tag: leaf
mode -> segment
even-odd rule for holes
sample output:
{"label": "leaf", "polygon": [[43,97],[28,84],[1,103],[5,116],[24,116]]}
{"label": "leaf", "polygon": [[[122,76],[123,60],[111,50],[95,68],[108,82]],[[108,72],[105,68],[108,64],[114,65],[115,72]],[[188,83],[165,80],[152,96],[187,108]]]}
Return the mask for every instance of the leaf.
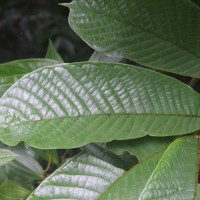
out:
{"label": "leaf", "polygon": [[85,154],[76,156],[76,157],[68,161],[58,169],[51,175],[31,194],[27,200],[31,200],[62,199],[77,199],[86,200],[91,199],[89,200],[97,199],[100,193],[105,191],[116,179],[124,173],[124,171],[113,166],[92,156]]}
{"label": "leaf", "polygon": [[72,3],[61,4],[70,8],[69,23],[72,29],[85,41],[96,50],[115,57],[121,56],[137,62],[144,65],[162,70],[187,76],[200,78],[200,9],[192,1],[182,0],[171,0],[167,1],[163,0],[150,1],[146,0],[120,0],[116,1],[96,0],[97,1],[89,0],[73,0]]}
{"label": "leaf", "polygon": [[7,89],[15,82],[19,79],[26,74],[31,72],[35,70],[43,67],[60,63],[60,62],[54,60],[46,59],[25,59],[23,60],[19,60],[6,63],[0,64],[0,96],[2,96]]}
{"label": "leaf", "polygon": [[40,69],[25,76],[13,85],[3,96],[0,100],[0,140],[9,145],[15,145],[22,140],[32,146],[45,149],[50,148],[69,148],[78,147],[91,142],[107,142],[113,140],[122,140],[142,137],[147,135],[156,136],[167,136],[187,134],[196,131],[200,129],[200,95],[187,86],[172,78],[147,70],[129,65],[109,63],[83,62],[85,63],[64,64]]}
{"label": "leaf", "polygon": [[3,200],[25,200],[26,198],[30,193],[30,191],[16,183],[12,182],[5,182],[1,184],[0,185],[0,199]]}
{"label": "leaf", "polygon": [[4,165],[8,163],[14,159],[18,157],[19,156],[15,153],[9,150],[5,149],[0,149],[0,166]]}
{"label": "leaf", "polygon": [[106,149],[106,145],[102,144],[93,143],[86,145],[83,147],[82,148],[90,154],[96,157],[111,164],[116,167],[126,170],[130,169],[132,166],[138,162],[137,158],[133,156],[129,155],[124,155],[120,156],[115,154],[115,153],[111,151],[107,148]]}
{"label": "leaf", "polygon": [[49,43],[47,52],[45,58],[50,59],[56,60],[62,62],[64,62],[60,55],[58,53],[53,44],[51,40],[49,40]]}
{"label": "leaf", "polygon": [[35,157],[34,151],[29,147],[23,144],[14,147],[10,147],[0,143],[0,148],[3,148],[13,152],[19,156],[14,160],[5,165],[3,170],[4,170],[8,180],[11,181],[15,181],[26,187],[32,188],[32,181],[35,180],[40,180],[44,178],[43,171],[43,170],[40,164],[36,161],[34,157]]}
{"label": "leaf", "polygon": [[[67,162],[57,170],[50,176],[29,196],[28,200],[64,199],[99,200],[124,200],[161,199],[174,199],[178,200],[189,199],[194,199],[196,187],[196,175],[198,168],[197,164],[198,158],[198,147],[196,139],[192,136],[178,139],[169,146],[167,150],[157,153],[141,162],[126,173],[124,171],[94,157],[86,154],[80,156],[80,155]],[[190,162],[186,162],[189,158]]]}
{"label": "leaf", "polygon": [[[115,182],[106,192],[102,194],[100,199],[105,200],[109,200],[113,199],[118,200],[124,199],[129,200],[133,200],[172,199],[181,200],[186,199],[190,200],[194,199],[195,194],[196,190],[196,174],[198,170],[198,147],[197,140],[192,136],[190,137],[180,138],[174,141],[168,148],[159,160],[160,154],[156,154],[151,158],[146,159]],[[190,162],[186,161],[190,160]]]}
{"label": "leaf", "polygon": [[165,138],[151,137],[147,136],[145,137],[131,140],[113,141],[106,144],[106,149],[115,153],[118,155],[122,154],[124,151],[128,151],[131,154],[137,157],[139,161],[141,161],[152,155],[161,151],[162,151],[167,148],[170,143],[176,138],[172,137],[163,137]]}
{"label": "leaf", "polygon": [[122,61],[122,58],[111,57],[107,56],[104,54],[100,52],[96,51],[94,51],[94,52],[90,58],[89,61],[93,61],[108,62],[118,62]]}

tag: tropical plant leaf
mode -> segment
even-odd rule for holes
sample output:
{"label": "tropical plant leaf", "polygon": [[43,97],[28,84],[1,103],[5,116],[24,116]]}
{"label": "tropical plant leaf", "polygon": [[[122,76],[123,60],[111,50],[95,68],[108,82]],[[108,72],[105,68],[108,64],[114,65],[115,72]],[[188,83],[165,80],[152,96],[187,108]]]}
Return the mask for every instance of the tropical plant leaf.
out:
{"label": "tropical plant leaf", "polygon": [[15,145],[21,141],[26,141],[29,145],[40,148],[69,148],[78,147],[91,142],[107,142],[111,140],[122,140],[142,137],[147,135],[158,136],[166,136],[190,133],[200,129],[200,95],[193,90],[175,79],[144,69],[122,64],[109,63],[83,62],[85,63],[64,64],[40,69],[25,76],[13,85],[3,96],[0,100],[0,140],[4,143],[11,145]]}
{"label": "tropical plant leaf", "polygon": [[51,40],[49,40],[49,43],[47,51],[45,58],[50,59],[57,60],[61,62],[64,62],[60,55],[58,53],[53,44]]}
{"label": "tropical plant leaf", "polygon": [[87,154],[82,154],[75,157],[68,161],[44,181],[36,190],[36,191],[31,194],[27,200],[34,200],[41,199],[39,200],[50,199],[79,199],[84,200],[88,199],[92,200],[98,198],[99,194],[103,192],[120,176],[124,173],[124,171],[94,157]]}
{"label": "tropical plant leaf", "polygon": [[117,155],[113,152],[108,149],[105,144],[101,144],[93,143],[86,145],[81,149],[83,149],[89,153],[89,154],[94,156],[99,159],[107,162],[111,164],[116,167],[126,170],[130,169],[135,163],[136,165],[138,161],[136,157],[129,155],[122,155],[124,156]]}
{"label": "tropical plant leaf", "polygon": [[[198,147],[196,139],[193,137],[187,137],[175,140],[167,149],[153,155],[128,171],[128,173],[94,157],[86,154],[78,156],[67,162],[50,176],[29,196],[28,200],[64,199],[68,199],[95,200],[100,199],[105,200],[120,200],[124,199],[129,200],[156,199],[160,199],[167,194],[167,198],[179,200],[188,199],[193,199],[196,191],[196,175],[198,168],[197,164],[198,158]],[[185,161],[190,158],[190,163]]]}
{"label": "tropical plant leaf", "polygon": [[168,147],[168,145],[176,138],[172,137],[163,137],[165,138],[152,137],[146,136],[146,137],[130,140],[112,141],[106,144],[105,147],[108,150],[119,155],[126,151],[133,155],[137,157],[139,161],[141,161],[154,154],[164,150],[164,149]]}
{"label": "tropical plant leaf", "polygon": [[19,79],[26,74],[31,72],[35,70],[43,67],[60,63],[61,62],[55,61],[57,60],[43,59],[25,59],[23,60],[19,60],[6,63],[0,64],[0,96],[2,96],[7,89],[15,82]]}
{"label": "tropical plant leaf", "polygon": [[25,200],[30,193],[30,191],[16,183],[12,182],[5,182],[1,184],[0,185],[0,199],[3,200]]}
{"label": "tropical plant leaf", "polygon": [[20,155],[18,155],[15,153],[9,150],[5,149],[0,149],[0,166],[4,165],[8,163],[19,156]]}
{"label": "tropical plant leaf", "polygon": [[22,144],[19,145],[14,147],[10,147],[0,143],[0,148],[3,148],[9,151],[11,151],[18,155],[15,159],[10,162],[6,164],[2,170],[3,170],[6,176],[6,179],[10,181],[15,181],[26,187],[32,188],[32,181],[35,180],[42,180],[44,177],[42,168],[38,161],[35,158],[35,154],[34,152],[29,146]]}
{"label": "tropical plant leaf", "polygon": [[116,1],[96,0],[97,1],[89,0],[73,0],[70,4],[62,4],[70,8],[69,23],[73,30],[85,41],[96,50],[106,53],[108,55],[117,57],[119,56],[127,58],[151,67],[166,71],[193,77],[200,77],[200,9],[192,1],[182,0],[168,0],[170,1],[160,0],[151,1],[145,0],[120,0]]}
{"label": "tropical plant leaf", "polygon": [[[193,137],[187,137],[185,138],[180,138],[174,141],[166,150],[161,158],[160,157],[161,152],[145,160],[124,175],[124,176],[117,180],[113,186],[110,186],[108,190],[101,195],[99,199],[104,200],[109,200],[113,199],[118,200],[124,199],[129,200],[138,200],[167,199],[172,199],[181,200],[185,199],[192,200],[194,199],[197,187],[196,176],[198,169],[198,147],[197,140]],[[190,160],[190,163],[185,161]]]}

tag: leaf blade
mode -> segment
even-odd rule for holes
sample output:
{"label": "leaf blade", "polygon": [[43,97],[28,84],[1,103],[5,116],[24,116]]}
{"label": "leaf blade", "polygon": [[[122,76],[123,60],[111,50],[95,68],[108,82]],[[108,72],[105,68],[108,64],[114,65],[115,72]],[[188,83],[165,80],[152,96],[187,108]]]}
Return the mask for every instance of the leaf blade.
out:
{"label": "leaf blade", "polygon": [[[75,0],[70,4],[62,4],[70,8],[69,23],[73,30],[84,40],[91,46],[98,51],[104,52],[108,55],[116,57],[120,56],[130,59],[147,66],[182,75],[196,77],[200,77],[199,69],[200,55],[199,41],[200,29],[200,9],[190,1],[181,1],[183,0],[170,1],[167,3],[163,0],[154,2],[154,3],[144,0],[140,1],[136,0],[121,0],[116,3],[114,1],[110,2],[97,0],[95,3],[91,0],[87,1],[88,2]],[[192,30],[187,34],[187,30]]]}
{"label": "leaf blade", "polygon": [[159,136],[179,135],[193,132],[199,130],[200,112],[200,95],[187,86],[172,78],[147,70],[128,65],[112,63],[82,62],[84,63],[64,64],[43,68],[25,76],[8,90],[0,100],[0,140],[7,144],[14,145],[21,141],[25,141],[32,146],[42,148],[71,148],[81,146],[88,143],[95,142],[107,142],[115,139],[120,140],[138,138],[146,135]]}
{"label": "leaf blade", "polygon": [[12,84],[18,80],[23,76],[26,74],[31,72],[35,70],[43,67],[60,63],[60,62],[54,60],[46,59],[26,59],[22,60],[18,60],[6,63],[0,64],[0,96],[2,96],[5,92]]}
{"label": "leaf blade", "polygon": [[10,162],[18,157],[18,156],[20,156],[15,153],[7,149],[0,149],[0,166],[4,165]]}

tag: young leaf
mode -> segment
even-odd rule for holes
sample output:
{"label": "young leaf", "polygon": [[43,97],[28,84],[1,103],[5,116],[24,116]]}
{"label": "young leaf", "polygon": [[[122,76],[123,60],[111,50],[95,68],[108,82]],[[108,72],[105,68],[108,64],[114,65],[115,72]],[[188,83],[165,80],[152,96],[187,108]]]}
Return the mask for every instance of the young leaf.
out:
{"label": "young leaf", "polygon": [[53,44],[51,40],[49,40],[49,43],[47,52],[45,58],[50,59],[56,60],[62,62],[64,62],[60,55],[58,53]]}
{"label": "young leaf", "polygon": [[25,59],[23,60],[19,60],[6,63],[0,64],[0,96],[2,96],[7,89],[15,82],[19,79],[26,74],[31,72],[35,70],[43,67],[60,63],[60,62],[54,60],[46,59]]}
{"label": "young leaf", "polygon": [[12,182],[5,182],[1,184],[0,185],[0,199],[3,200],[25,200],[30,193],[30,191],[16,183]]}
{"label": "young leaf", "polygon": [[[185,199],[194,199],[197,184],[196,181],[196,175],[198,168],[197,162],[198,160],[198,145],[196,140],[193,136],[175,140],[167,149],[153,155],[128,171],[128,173],[94,157],[86,154],[78,156],[67,162],[50,176],[29,196],[28,200],[64,199],[99,200],[124,200],[161,199],[163,198],[180,200]],[[190,158],[190,163],[185,161]]]}
{"label": "young leaf", "polygon": [[192,1],[180,0],[172,0],[168,1],[162,0],[149,1],[145,0],[120,0],[116,1],[96,0],[97,1],[89,0],[74,0],[69,4],[62,4],[70,7],[69,23],[72,28],[79,36],[96,50],[106,53],[108,55],[117,57],[119,56],[127,58],[148,66],[166,71],[200,78],[200,10]]}
{"label": "young leaf", "polygon": [[64,64],[40,69],[25,76],[13,85],[3,96],[0,100],[0,140],[5,143],[11,145],[15,145],[21,141],[26,141],[29,145],[40,148],[69,148],[78,147],[91,142],[107,142],[111,140],[122,140],[142,137],[147,135],[156,136],[168,136],[185,134],[200,130],[200,95],[190,88],[177,80],[151,71],[129,65],[111,63],[83,62],[84,63]]}
{"label": "young leaf", "polygon": [[19,156],[20,155],[18,155],[15,153],[9,150],[5,149],[0,149],[0,166],[4,165],[8,163]]}

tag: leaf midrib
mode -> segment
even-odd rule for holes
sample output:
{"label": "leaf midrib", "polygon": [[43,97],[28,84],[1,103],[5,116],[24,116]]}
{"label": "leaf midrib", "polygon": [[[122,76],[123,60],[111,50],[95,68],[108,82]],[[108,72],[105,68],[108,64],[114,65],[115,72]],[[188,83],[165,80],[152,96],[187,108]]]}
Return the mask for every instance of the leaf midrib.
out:
{"label": "leaf midrib", "polygon": [[[0,126],[0,128],[7,128],[22,124],[25,124],[35,122],[33,123],[38,122],[47,121],[61,119],[70,118],[68,119],[73,118],[80,118],[95,117],[106,116],[104,117],[109,116],[137,116],[135,117],[140,116],[146,116],[163,117],[175,117],[192,118],[200,118],[200,116],[196,115],[197,116],[193,115],[186,115],[170,114],[145,114],[141,113],[135,114],[126,114],[122,113],[122,114],[115,113],[113,114],[97,114],[91,115],[75,116],[66,116],[58,117],[48,118],[37,120],[29,120],[17,123],[13,123],[12,125],[1,127],[1,125]],[[0,122],[0,124],[3,123],[1,122]]]}
{"label": "leaf midrib", "polygon": [[[181,46],[179,46],[175,43],[169,41],[161,37],[155,33],[150,31],[147,29],[145,29],[142,27],[137,23],[133,20],[132,21],[136,24],[136,28],[137,27],[141,30],[148,33],[149,34],[154,36],[155,37],[160,38],[158,39],[162,40],[167,43],[174,46],[182,51],[184,51],[192,56],[197,59],[200,59],[200,57],[197,55],[191,52],[187,49],[186,49]],[[93,10],[91,9],[90,11],[88,8],[86,12],[89,12],[94,13],[98,15],[106,17],[116,21],[118,21],[123,24],[127,24],[129,26],[133,27],[128,21],[124,21],[118,18],[115,19],[115,18],[104,13],[102,15],[102,13],[97,11],[93,9]],[[77,3],[76,5],[82,10],[83,10],[82,7],[80,7]]]}

